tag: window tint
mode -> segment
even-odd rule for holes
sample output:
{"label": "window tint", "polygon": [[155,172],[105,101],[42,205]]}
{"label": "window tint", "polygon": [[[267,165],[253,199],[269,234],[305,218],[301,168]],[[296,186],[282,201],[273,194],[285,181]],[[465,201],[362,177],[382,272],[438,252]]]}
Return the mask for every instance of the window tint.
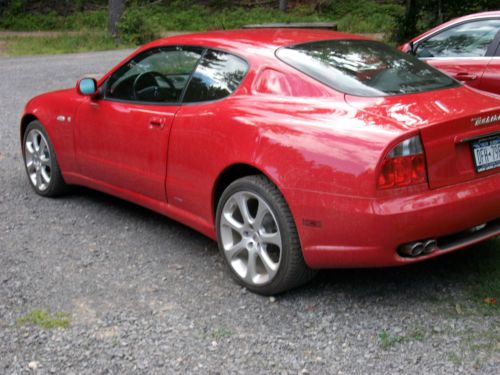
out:
{"label": "window tint", "polygon": [[495,36],[500,30],[500,20],[496,19],[485,20],[465,23],[451,28],[418,43],[416,53],[418,57],[426,58],[435,57],[478,57],[485,56],[488,48]]}
{"label": "window tint", "polygon": [[459,85],[456,81],[414,57],[403,53],[382,43],[364,40],[327,40],[280,48],[276,53],[277,57],[293,67],[323,83],[337,90],[348,94],[362,96],[382,96],[420,92]]}
{"label": "window tint", "polygon": [[195,71],[188,85],[183,101],[186,102],[195,102],[215,100],[223,98],[231,94],[239,85],[246,73],[247,69],[247,65],[245,61],[240,58],[230,54],[218,51],[208,50]]}
{"label": "window tint", "polygon": [[105,96],[109,98],[145,102],[177,102],[192,72],[201,56],[203,49],[194,47],[161,47],[149,50],[135,57],[116,71],[109,79],[107,83]]}

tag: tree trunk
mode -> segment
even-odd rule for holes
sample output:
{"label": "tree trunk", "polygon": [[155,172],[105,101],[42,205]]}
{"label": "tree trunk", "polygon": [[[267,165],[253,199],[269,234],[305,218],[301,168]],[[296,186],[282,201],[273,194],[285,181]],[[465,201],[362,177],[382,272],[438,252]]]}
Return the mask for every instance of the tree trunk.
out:
{"label": "tree trunk", "polygon": [[111,35],[118,38],[118,28],[117,26],[124,11],[124,0],[108,0],[108,30]]}
{"label": "tree trunk", "polygon": [[286,12],[287,10],[288,5],[288,1],[286,0],[279,0],[279,10],[283,12]]}
{"label": "tree trunk", "polygon": [[404,36],[403,34],[404,39],[408,39],[414,37],[416,33],[417,25],[418,8],[415,0],[405,0],[405,16],[404,21],[405,19]]}
{"label": "tree trunk", "polygon": [[437,23],[439,24],[443,23],[443,17],[442,4],[442,0],[438,0],[438,6],[437,19]]}

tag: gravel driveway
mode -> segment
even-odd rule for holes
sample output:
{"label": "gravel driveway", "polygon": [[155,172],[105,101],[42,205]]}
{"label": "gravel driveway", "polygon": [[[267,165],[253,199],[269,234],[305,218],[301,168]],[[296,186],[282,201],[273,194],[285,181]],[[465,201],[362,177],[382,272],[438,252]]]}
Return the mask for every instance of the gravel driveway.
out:
{"label": "gravel driveway", "polygon": [[[83,74],[104,72],[126,55],[128,51],[0,59],[0,374],[156,374],[175,373],[392,374],[401,373],[442,374],[471,373],[498,374],[500,363],[500,315],[485,311],[470,293],[462,274],[477,272],[470,264],[479,258],[492,258],[500,246],[500,241],[493,241],[420,265],[390,270],[347,270],[322,272],[309,286],[271,299],[255,295],[235,285],[226,273],[214,242],[182,225],[147,210],[103,194],[84,189],[76,189],[69,195],[56,199],[40,198],[30,189],[23,169],[18,136],[18,124],[24,103],[37,93],[73,85]],[[68,314],[71,322],[69,328],[45,329],[35,325],[19,324],[18,319],[35,310]]]}

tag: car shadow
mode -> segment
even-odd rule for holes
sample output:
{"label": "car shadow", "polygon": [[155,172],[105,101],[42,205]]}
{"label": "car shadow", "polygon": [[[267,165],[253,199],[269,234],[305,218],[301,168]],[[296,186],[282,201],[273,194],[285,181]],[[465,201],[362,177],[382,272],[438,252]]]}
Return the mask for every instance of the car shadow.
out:
{"label": "car shadow", "polygon": [[398,267],[387,268],[349,269],[337,269],[321,270],[316,278],[309,284],[299,289],[290,291],[286,294],[287,298],[302,298],[306,295],[310,296],[347,295],[354,300],[368,302],[373,302],[382,297],[387,301],[388,299],[409,301],[413,303],[424,302],[448,301],[465,296],[480,299],[488,296],[475,295],[489,290],[493,284],[500,284],[500,270],[493,265],[500,265],[500,239],[496,238],[465,248],[461,250],[419,263]]}
{"label": "car shadow", "polygon": [[[393,268],[341,269],[320,270],[315,278],[306,285],[281,295],[280,298],[290,300],[331,295],[338,293],[346,294],[356,299],[371,299],[390,295],[394,298],[411,296],[414,301],[444,299],[443,294],[455,294],[467,290],[471,285],[483,282],[485,277],[500,278],[500,271],[488,276],[492,264],[500,264],[500,239],[497,238],[451,253],[419,263]],[[125,216],[130,220],[154,228],[158,225],[168,227],[169,231],[191,241],[194,248],[201,245],[211,256],[219,252],[216,243],[198,232],[176,221],[135,204],[97,191],[81,187],[75,187],[66,195],[59,199],[79,200],[99,206],[105,206],[107,211],[111,211],[116,215],[121,217]],[[229,273],[226,272],[227,282],[231,282]],[[187,257],[191,253],[185,253]]]}

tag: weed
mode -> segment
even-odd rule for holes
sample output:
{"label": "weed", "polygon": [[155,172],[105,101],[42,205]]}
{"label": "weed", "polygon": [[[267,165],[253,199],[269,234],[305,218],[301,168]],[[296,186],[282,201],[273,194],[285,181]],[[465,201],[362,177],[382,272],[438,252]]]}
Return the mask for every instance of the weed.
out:
{"label": "weed", "polygon": [[462,361],[460,357],[454,352],[448,352],[447,355],[449,361],[456,365],[460,365]]}
{"label": "weed", "polygon": [[211,338],[215,340],[219,340],[232,335],[232,332],[223,327],[221,327],[215,330],[210,333]]}
{"label": "weed", "polygon": [[17,324],[21,326],[22,325],[30,324],[38,326],[45,329],[62,328],[67,328],[70,324],[70,320],[69,315],[63,312],[58,312],[51,316],[46,310],[34,309],[29,312],[24,316],[17,319]]}
{"label": "weed", "polygon": [[425,337],[425,333],[419,329],[417,329],[412,331],[405,335],[399,335],[395,336],[391,335],[385,331],[383,331],[379,334],[380,344],[383,349],[386,350],[399,344],[412,341],[423,341]]}

